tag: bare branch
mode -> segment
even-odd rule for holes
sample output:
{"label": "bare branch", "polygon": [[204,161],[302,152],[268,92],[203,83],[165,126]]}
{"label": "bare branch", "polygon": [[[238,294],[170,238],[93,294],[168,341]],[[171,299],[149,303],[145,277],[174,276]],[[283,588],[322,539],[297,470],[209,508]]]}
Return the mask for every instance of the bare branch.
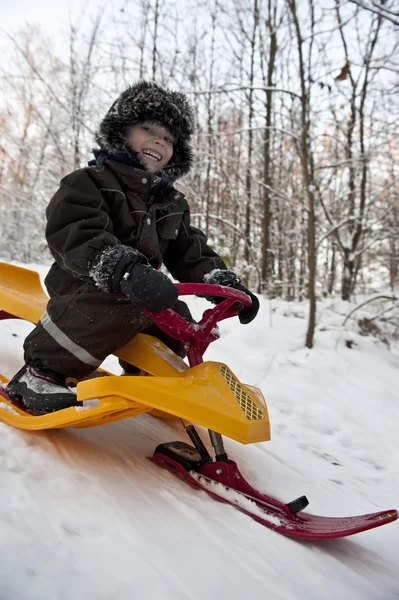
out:
{"label": "bare branch", "polygon": [[379,294],[375,296],[366,300],[358,305],[348,313],[343,322],[342,326],[345,326],[346,323],[353,314],[358,310],[364,306],[376,300],[380,299],[384,299],[396,302],[399,302],[399,298],[395,296],[388,296],[383,294]]}
{"label": "bare branch", "polygon": [[399,26],[399,14],[394,12],[387,9],[381,4],[374,2],[370,4],[365,0],[349,0],[350,3],[357,5],[357,6],[373,13],[389,21],[394,25]]}

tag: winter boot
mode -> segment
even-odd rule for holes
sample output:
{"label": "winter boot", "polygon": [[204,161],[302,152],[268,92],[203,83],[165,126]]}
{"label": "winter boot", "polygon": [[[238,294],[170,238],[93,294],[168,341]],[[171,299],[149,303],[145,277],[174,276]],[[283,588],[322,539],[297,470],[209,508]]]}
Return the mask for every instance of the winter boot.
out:
{"label": "winter boot", "polygon": [[10,380],[6,388],[7,393],[12,397],[21,402],[28,411],[37,414],[43,414],[52,412],[73,406],[80,406],[83,404],[77,401],[76,392],[72,391],[66,384],[65,377],[48,369],[40,369],[33,368],[28,365],[24,365],[20,371]]}

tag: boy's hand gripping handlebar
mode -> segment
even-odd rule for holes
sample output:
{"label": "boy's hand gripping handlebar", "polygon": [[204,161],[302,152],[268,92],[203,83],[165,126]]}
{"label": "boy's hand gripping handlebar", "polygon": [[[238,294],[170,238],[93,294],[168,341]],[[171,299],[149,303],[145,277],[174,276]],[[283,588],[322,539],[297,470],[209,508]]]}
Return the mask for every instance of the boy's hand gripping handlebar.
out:
{"label": "boy's hand gripping handlebar", "polygon": [[186,320],[172,309],[167,309],[159,313],[155,313],[147,309],[144,309],[158,327],[173,338],[179,340],[183,343],[186,350],[190,366],[194,366],[201,363],[203,354],[211,342],[219,338],[217,323],[223,320],[237,315],[244,306],[251,306],[252,302],[250,297],[243,292],[230,287],[219,286],[212,284],[202,284],[191,283],[187,284],[175,284],[179,296],[189,295],[212,296],[219,296],[226,298],[215,306],[205,310],[199,322],[190,322]]}

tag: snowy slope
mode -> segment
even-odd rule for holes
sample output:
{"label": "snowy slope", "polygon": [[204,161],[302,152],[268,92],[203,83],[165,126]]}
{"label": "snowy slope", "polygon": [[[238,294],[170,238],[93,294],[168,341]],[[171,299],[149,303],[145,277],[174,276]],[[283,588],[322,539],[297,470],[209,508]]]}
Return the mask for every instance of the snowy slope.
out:
{"label": "snowy slope", "polygon": [[[147,460],[159,442],[185,438],[181,425],[144,415],[100,428],[27,433],[0,424],[0,600],[73,600],[190,599],[313,600],[392,600],[399,597],[398,558],[399,525],[395,523],[347,539],[321,543],[297,543],[265,529],[230,507],[215,502],[204,493],[193,491]],[[261,387],[267,399],[272,426],[272,442],[245,447],[228,440],[225,447],[252,484],[287,501],[306,493],[313,513],[341,515],[393,508],[399,505],[399,462],[397,425],[399,416],[399,358],[394,347],[390,351],[370,337],[340,331],[346,305],[329,302],[320,307],[316,347],[311,351],[302,348],[306,326],[305,306],[263,301],[258,320],[243,328],[236,319],[221,324],[222,338],[209,349],[205,358],[225,361],[242,381]],[[31,325],[17,321],[0,321],[0,356],[2,372],[9,378],[22,362],[22,342]],[[207,303],[194,297],[189,303],[196,315]],[[348,336],[357,344],[352,350],[344,345]]]}

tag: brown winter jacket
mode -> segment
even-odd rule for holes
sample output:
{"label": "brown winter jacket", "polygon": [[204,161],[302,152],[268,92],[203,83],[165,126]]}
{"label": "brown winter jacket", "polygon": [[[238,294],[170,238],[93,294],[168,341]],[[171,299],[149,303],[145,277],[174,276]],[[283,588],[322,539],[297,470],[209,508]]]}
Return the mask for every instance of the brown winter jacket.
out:
{"label": "brown winter jacket", "polygon": [[154,175],[121,163],[107,159],[104,165],[87,167],[76,171],[65,177],[47,208],[47,219],[46,238],[55,261],[46,278],[46,285],[52,297],[75,291],[85,282],[93,282],[90,273],[93,260],[103,249],[119,245],[136,249],[146,256],[152,266],[158,269],[163,262],[174,278],[182,282],[202,282],[205,274],[215,269],[226,269],[225,262],[208,246],[205,234],[190,224],[190,210],[184,195],[172,187],[159,199],[151,197],[151,187]]}

